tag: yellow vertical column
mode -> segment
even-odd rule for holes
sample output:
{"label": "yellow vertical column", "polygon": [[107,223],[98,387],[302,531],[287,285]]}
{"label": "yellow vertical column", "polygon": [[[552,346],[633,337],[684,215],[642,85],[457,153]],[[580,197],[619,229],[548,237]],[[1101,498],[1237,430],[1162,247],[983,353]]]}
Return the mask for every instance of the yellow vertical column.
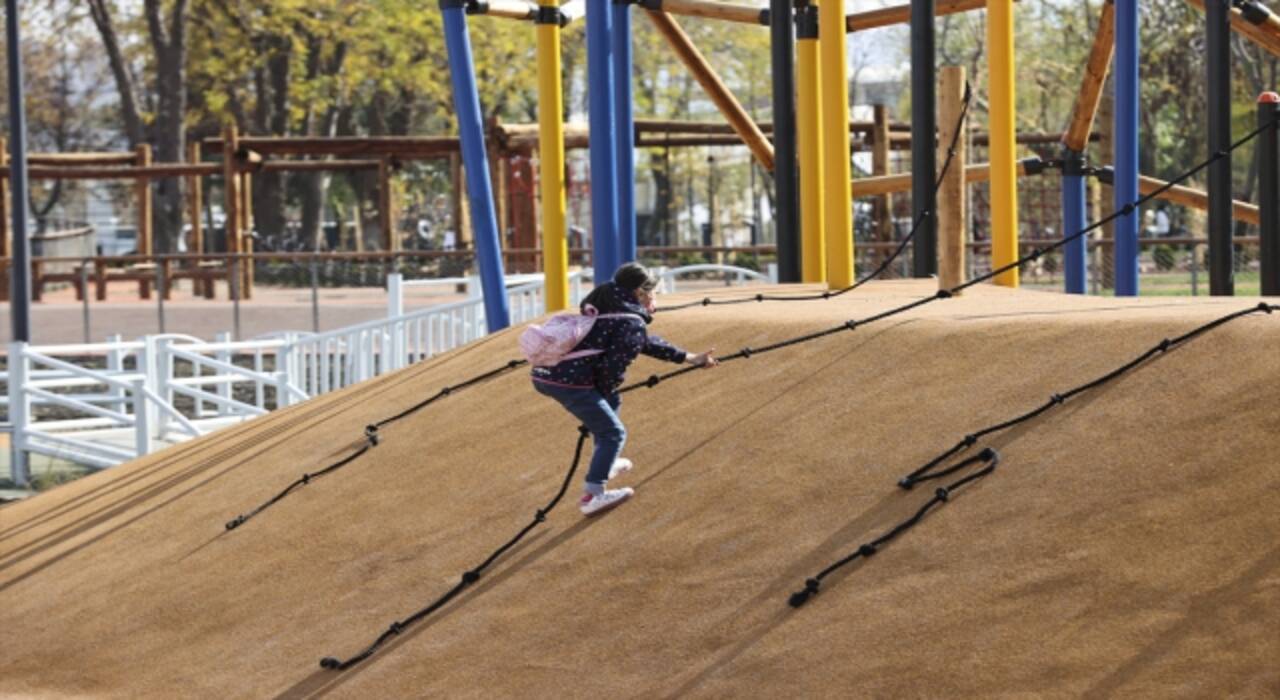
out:
{"label": "yellow vertical column", "polygon": [[799,8],[797,35],[797,66],[799,74],[797,104],[797,123],[800,163],[800,181],[802,248],[802,280],[807,283],[825,282],[827,278],[826,244],[823,227],[823,170],[820,98],[820,72],[818,34],[818,7],[806,4]]}
{"label": "yellow vertical column", "polygon": [[568,252],[566,235],[565,161],[562,117],[563,113],[563,99],[561,87],[560,33],[558,0],[539,0],[539,13],[537,19],[537,68],[538,74],[539,170],[546,311],[553,312],[568,308]]}
{"label": "yellow vertical column", "polygon": [[821,84],[823,162],[824,184],[823,210],[827,260],[827,280],[831,289],[850,287],[854,281],[854,249],[852,236],[851,183],[848,89],[846,78],[846,22],[842,3],[835,0],[819,4],[819,36],[822,79]]}
{"label": "yellow vertical column", "polygon": [[[987,0],[987,24],[986,43],[989,54],[989,141],[992,265],[996,268],[1012,263],[1018,258],[1017,181],[1017,165],[1015,157],[1015,71],[1013,19],[1013,0]],[[1016,268],[996,276],[994,280],[997,285],[1013,287],[1019,286],[1019,274]]]}

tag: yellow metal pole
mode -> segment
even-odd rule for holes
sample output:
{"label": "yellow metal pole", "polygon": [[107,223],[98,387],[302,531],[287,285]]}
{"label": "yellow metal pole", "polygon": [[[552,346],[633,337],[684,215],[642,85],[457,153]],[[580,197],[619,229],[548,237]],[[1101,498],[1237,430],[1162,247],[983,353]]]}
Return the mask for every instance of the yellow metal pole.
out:
{"label": "yellow metal pole", "polygon": [[[1013,0],[988,0],[986,44],[989,52],[989,158],[991,169],[990,195],[991,211],[992,265],[997,268],[1014,262],[1018,257],[1018,237],[1015,142],[1015,76],[1013,18]],[[1019,287],[1019,271],[1015,268],[999,275],[994,280],[998,286]]]}
{"label": "yellow metal pole", "polygon": [[537,48],[540,179],[546,311],[550,313],[569,308],[568,278],[568,251],[566,235],[565,161],[563,130],[563,99],[561,87],[560,33],[558,0],[540,0],[536,42]]}
{"label": "yellow metal pole", "polygon": [[823,228],[823,165],[820,100],[820,72],[817,24],[818,8],[811,5],[804,5],[800,10],[796,47],[799,78],[798,83],[797,118],[800,164],[800,180],[802,247],[802,280],[807,283],[818,283],[827,281],[826,243]]}
{"label": "yellow metal pole", "polygon": [[827,260],[827,281],[831,289],[846,288],[854,283],[854,250],[852,234],[852,215],[848,91],[846,76],[845,16],[842,2],[829,1],[819,5],[819,43],[823,77],[821,98],[823,145],[827,157],[823,159],[824,187],[823,209]]}

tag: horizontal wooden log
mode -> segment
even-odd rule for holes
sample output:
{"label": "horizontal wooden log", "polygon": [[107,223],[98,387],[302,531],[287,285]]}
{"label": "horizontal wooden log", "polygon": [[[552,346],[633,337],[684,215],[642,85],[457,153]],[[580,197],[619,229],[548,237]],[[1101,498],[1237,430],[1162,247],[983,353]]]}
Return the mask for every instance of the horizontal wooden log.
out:
{"label": "horizontal wooden log", "polygon": [[[910,190],[912,186],[912,173],[902,173],[891,175],[877,176],[853,179],[851,187],[852,196],[856,198],[894,193]],[[965,169],[965,183],[979,182],[989,180],[990,176],[989,163],[968,165]],[[1026,175],[1026,166],[1022,163],[1018,163],[1018,175]]]}
{"label": "horizontal wooden log", "polygon": [[[383,136],[379,137],[245,137],[238,139],[238,146],[264,154],[279,155],[320,155],[351,156],[359,158],[386,155],[395,156],[403,160],[441,157],[459,151],[459,139],[455,137],[427,137]],[[220,153],[222,148],[222,138],[209,138],[202,141],[202,147],[206,153]]]}
{"label": "horizontal wooden log", "polygon": [[531,20],[536,16],[537,8],[536,4],[522,0],[485,0],[476,7],[483,8],[477,14],[521,20]]}
{"label": "horizontal wooden log", "polygon": [[[1206,192],[1185,186],[1174,186],[1157,197],[1162,200],[1202,210],[1208,210],[1208,196]],[[1237,200],[1233,200],[1233,219],[1257,225],[1260,221],[1259,208],[1255,205]],[[1147,196],[1168,183],[1149,176],[1139,176],[1139,193]]]}
{"label": "horizontal wooden log", "polygon": [[100,165],[128,165],[136,163],[136,154],[132,152],[81,152],[77,153],[28,153],[28,166],[52,166],[75,165],[83,166]]}
{"label": "horizontal wooden log", "polygon": [[[846,32],[855,32],[882,27],[908,23],[910,19],[910,5],[898,5],[870,11],[855,13],[846,16]],[[940,0],[935,5],[935,16],[941,16],[986,8],[986,0]]]}
{"label": "horizontal wooden log", "polygon": [[[28,168],[28,177],[32,179],[53,180],[95,180],[156,178],[213,175],[220,172],[220,166],[216,164],[200,164],[171,163],[146,166],[122,166],[118,167],[96,166],[37,166]],[[10,173],[9,166],[0,167],[0,178],[8,178]]]}
{"label": "horizontal wooden log", "polygon": [[706,0],[640,0],[639,4],[646,9],[665,12],[671,14],[715,19],[739,23],[752,24],[760,26],[767,25],[767,13],[764,8]]}

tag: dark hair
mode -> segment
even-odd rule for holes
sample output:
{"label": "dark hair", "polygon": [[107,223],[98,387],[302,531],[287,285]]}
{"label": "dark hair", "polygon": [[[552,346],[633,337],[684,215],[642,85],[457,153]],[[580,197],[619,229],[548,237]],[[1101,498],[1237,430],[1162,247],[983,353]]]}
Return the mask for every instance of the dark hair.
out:
{"label": "dark hair", "polygon": [[613,282],[619,287],[633,291],[639,290],[650,291],[658,285],[659,279],[644,266],[635,262],[629,262],[618,268],[613,277]]}

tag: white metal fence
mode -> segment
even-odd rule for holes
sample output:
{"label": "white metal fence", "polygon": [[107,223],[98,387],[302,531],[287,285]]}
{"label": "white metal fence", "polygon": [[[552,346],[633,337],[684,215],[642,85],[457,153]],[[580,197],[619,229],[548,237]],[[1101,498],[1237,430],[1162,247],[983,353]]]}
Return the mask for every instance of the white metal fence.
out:
{"label": "white metal fence", "polygon": [[[290,332],[234,343],[226,333],[211,342],[184,335],[157,335],[130,342],[114,337],[104,343],[38,346],[10,343],[7,370],[0,375],[8,390],[0,397],[11,426],[11,472],[15,483],[29,482],[28,454],[41,454],[103,469],[153,451],[406,366],[466,344],[488,334],[478,278],[409,281],[392,274],[388,286],[388,317],[320,334]],[[545,313],[545,290],[542,275],[510,276],[506,292],[512,325],[525,323]],[[443,284],[466,285],[472,291],[466,300],[403,313],[403,292],[406,287]],[[768,279],[759,273],[720,265],[658,270],[667,290],[673,290],[678,275],[716,270],[745,279]],[[583,295],[583,272],[571,276],[570,304],[575,307]]]}

